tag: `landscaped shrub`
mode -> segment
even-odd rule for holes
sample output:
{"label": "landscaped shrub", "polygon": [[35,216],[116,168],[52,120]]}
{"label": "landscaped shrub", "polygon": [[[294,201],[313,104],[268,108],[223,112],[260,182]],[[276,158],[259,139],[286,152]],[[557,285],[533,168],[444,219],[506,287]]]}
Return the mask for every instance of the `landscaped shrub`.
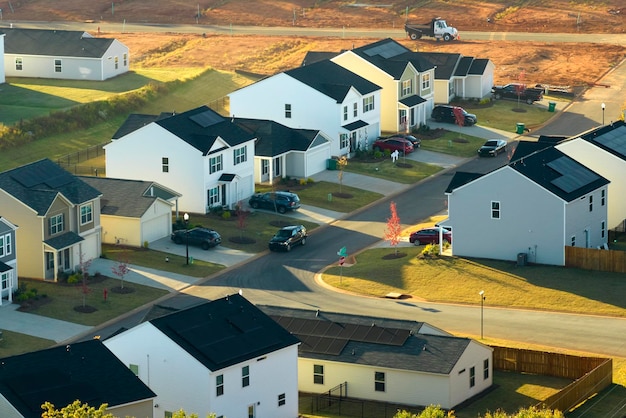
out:
{"label": "landscaped shrub", "polygon": [[227,220],[229,220],[231,217],[231,212],[229,211],[223,211],[223,213],[221,215],[222,219]]}
{"label": "landscaped shrub", "polygon": [[307,184],[307,180],[306,178],[303,178],[299,179],[299,183],[302,187],[303,186]]}
{"label": "landscaped shrub", "polygon": [[307,178],[307,184],[314,184],[315,182],[316,181],[312,178]]}

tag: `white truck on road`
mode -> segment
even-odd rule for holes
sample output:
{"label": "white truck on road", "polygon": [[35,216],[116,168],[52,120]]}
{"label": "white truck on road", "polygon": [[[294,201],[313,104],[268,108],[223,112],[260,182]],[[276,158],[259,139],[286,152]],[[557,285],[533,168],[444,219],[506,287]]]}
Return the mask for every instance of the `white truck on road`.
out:
{"label": "white truck on road", "polygon": [[446,21],[438,17],[431,20],[431,22],[423,24],[415,24],[405,23],[405,30],[410,39],[415,40],[419,39],[423,36],[435,37],[437,40],[442,39],[445,41],[450,41],[459,39],[459,34],[456,28],[447,25]]}

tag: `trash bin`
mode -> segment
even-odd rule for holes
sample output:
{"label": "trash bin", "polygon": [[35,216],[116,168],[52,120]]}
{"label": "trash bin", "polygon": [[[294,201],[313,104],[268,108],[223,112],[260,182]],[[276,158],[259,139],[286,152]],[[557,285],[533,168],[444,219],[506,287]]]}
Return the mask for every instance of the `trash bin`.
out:
{"label": "trash bin", "polygon": [[527,262],[527,253],[518,253],[517,258],[517,265],[520,266],[526,266]]}
{"label": "trash bin", "polygon": [[327,162],[327,169],[330,170],[336,170],[337,168],[337,160],[333,159],[328,159]]}
{"label": "trash bin", "polygon": [[523,134],[524,132],[525,124],[523,123],[517,123],[516,126],[516,133],[519,134]]}
{"label": "trash bin", "polygon": [[550,103],[549,101],[549,105],[548,110],[549,112],[553,112],[555,111],[556,103],[551,101]]}

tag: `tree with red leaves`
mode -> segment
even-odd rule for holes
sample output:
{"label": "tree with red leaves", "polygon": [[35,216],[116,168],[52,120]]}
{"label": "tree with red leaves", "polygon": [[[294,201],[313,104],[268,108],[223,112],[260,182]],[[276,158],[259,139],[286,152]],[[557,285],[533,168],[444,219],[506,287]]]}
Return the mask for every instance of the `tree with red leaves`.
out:
{"label": "tree with red leaves", "polygon": [[243,204],[240,200],[237,205],[236,214],[238,228],[240,229],[240,238],[244,239],[243,238],[244,233],[247,225],[247,218],[250,213],[250,212],[243,209]]}
{"label": "tree with red leaves", "polygon": [[398,254],[397,244],[399,243],[402,230],[399,216],[398,216],[395,202],[390,202],[390,208],[391,216],[387,220],[384,238],[385,240],[389,241],[391,246],[395,248],[395,254]]}

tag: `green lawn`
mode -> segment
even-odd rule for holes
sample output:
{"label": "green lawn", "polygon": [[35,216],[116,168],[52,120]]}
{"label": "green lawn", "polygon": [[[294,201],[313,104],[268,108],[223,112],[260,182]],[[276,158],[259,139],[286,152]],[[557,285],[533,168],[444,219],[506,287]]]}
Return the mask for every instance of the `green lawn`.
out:
{"label": "green lawn", "polygon": [[467,158],[476,156],[477,149],[484,144],[485,140],[486,139],[469,135],[471,128],[466,128],[467,132],[446,131],[443,135],[435,138],[430,137],[426,135],[422,136],[421,149]]}
{"label": "green lawn", "polygon": [[0,342],[0,358],[2,358],[45,349],[56,345],[55,341],[40,338],[5,330],[2,330],[3,339]]}
{"label": "green lawn", "polygon": [[406,184],[413,184],[436,173],[442,169],[441,167],[429,164],[414,161],[407,158],[400,157],[396,163],[392,162],[390,158],[382,158],[377,161],[360,161],[358,158],[350,159],[344,169],[347,172],[351,172],[384,179]]}

